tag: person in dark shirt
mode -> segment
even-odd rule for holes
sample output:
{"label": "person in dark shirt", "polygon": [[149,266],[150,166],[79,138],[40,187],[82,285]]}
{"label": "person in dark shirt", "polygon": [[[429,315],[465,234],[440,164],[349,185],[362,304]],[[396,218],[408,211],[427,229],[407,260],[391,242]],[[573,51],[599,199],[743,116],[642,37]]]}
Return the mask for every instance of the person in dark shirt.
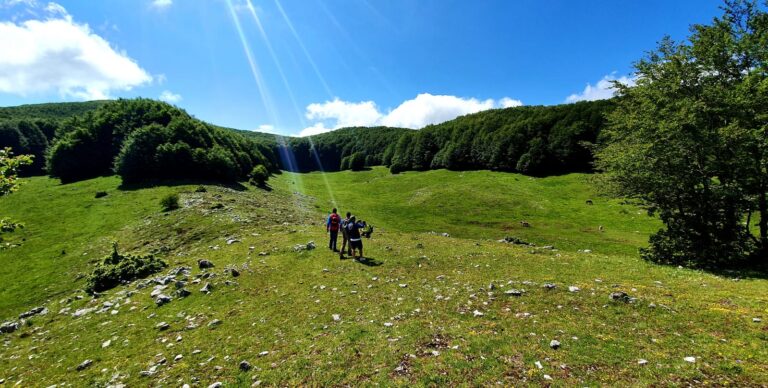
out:
{"label": "person in dark shirt", "polygon": [[363,259],[363,246],[361,234],[361,230],[367,226],[364,222],[357,222],[355,216],[351,216],[349,221],[346,227],[350,245],[352,250],[351,254],[354,258],[356,251],[359,251],[359,259]]}
{"label": "person in dark shirt", "polygon": [[343,241],[341,250],[339,253],[341,260],[344,256],[346,254],[351,256],[351,245],[349,242],[348,232],[346,227],[350,220],[351,215],[350,211],[346,213],[346,218],[342,220],[341,225],[342,237]]}

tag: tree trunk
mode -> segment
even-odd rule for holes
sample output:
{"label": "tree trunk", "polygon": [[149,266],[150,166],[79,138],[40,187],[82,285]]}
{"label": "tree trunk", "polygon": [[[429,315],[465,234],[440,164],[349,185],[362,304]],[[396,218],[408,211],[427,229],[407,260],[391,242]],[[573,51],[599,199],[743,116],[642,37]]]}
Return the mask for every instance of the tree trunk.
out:
{"label": "tree trunk", "polygon": [[766,199],[766,195],[763,190],[759,195],[759,208],[760,218],[759,222],[760,236],[760,249],[763,255],[767,254],[766,253],[766,248],[768,248],[768,200]]}

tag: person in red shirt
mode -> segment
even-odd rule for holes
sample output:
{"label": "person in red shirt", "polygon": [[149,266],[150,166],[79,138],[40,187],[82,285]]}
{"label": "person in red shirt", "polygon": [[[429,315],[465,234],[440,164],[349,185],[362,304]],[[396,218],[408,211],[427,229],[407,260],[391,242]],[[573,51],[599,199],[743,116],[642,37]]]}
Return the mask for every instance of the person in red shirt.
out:
{"label": "person in red shirt", "polygon": [[337,242],[338,234],[341,222],[341,217],[337,213],[337,209],[333,208],[332,212],[327,219],[326,226],[326,230],[330,235],[329,245],[329,249],[335,252],[338,252],[337,246]]}

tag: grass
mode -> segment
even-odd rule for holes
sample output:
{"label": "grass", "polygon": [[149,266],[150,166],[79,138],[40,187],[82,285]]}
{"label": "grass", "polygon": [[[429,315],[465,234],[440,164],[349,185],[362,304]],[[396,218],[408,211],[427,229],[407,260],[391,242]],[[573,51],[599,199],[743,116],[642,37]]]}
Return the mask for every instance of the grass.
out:
{"label": "grass", "polygon": [[[751,319],[767,315],[768,280],[754,279],[735,280],[698,271],[653,265],[639,260],[633,252],[658,225],[632,208],[595,196],[581,175],[535,179],[509,174],[482,172],[462,173],[439,171],[389,176],[380,169],[360,173],[284,174],[271,180],[272,191],[205,186],[206,192],[196,192],[198,184],[119,191],[117,178],[101,178],[64,186],[47,178],[33,178],[17,193],[0,200],[2,212],[28,225],[9,239],[23,245],[0,252],[0,320],[12,319],[35,305],[49,306],[50,314],[29,319],[19,331],[1,336],[0,376],[8,385],[41,386],[64,383],[76,385],[207,385],[219,380],[233,386],[248,386],[256,380],[266,385],[489,385],[499,382],[506,385],[601,386],[605,385],[768,385],[768,327]],[[121,252],[158,254],[172,266],[193,266],[201,258],[215,262],[212,294],[199,293],[202,284],[188,286],[193,295],[157,308],[149,294],[151,287],[137,290],[135,285],[119,287],[96,299],[74,299],[84,282],[75,275],[88,272],[92,261],[110,252],[112,240],[120,241]],[[323,217],[330,200],[325,178],[341,211],[349,208],[379,227],[366,245],[367,264],[340,259],[326,250]],[[495,242],[505,235],[515,235],[541,245],[554,244],[556,251]],[[58,311],[102,305],[106,300],[117,304],[104,312],[75,317]],[[163,213],[158,200],[169,193],[180,193],[180,209]],[[630,304],[609,301],[608,294],[621,290],[638,299]],[[317,250],[295,252],[293,246],[316,240]],[[167,360],[151,377],[139,375],[163,358]],[[509,288],[526,289],[522,297],[505,296]],[[237,368],[241,360],[249,361],[254,368],[244,373]],[[87,358],[95,363],[80,372],[75,367]],[[242,275],[233,279],[224,268],[237,267]],[[163,320],[171,325],[165,332],[154,327]],[[559,350],[548,347],[552,338],[563,343]],[[549,292],[540,286],[549,281],[558,285]],[[108,197],[93,199],[95,191],[108,191]],[[517,227],[521,218],[531,223],[531,228]],[[206,325],[216,318],[223,322],[213,329]],[[451,237],[429,234],[431,230],[451,233]],[[697,357],[696,364],[683,361],[687,356]],[[592,230],[596,224],[606,227],[603,233]],[[596,203],[587,209],[587,197]],[[572,284],[582,291],[568,292]]]}

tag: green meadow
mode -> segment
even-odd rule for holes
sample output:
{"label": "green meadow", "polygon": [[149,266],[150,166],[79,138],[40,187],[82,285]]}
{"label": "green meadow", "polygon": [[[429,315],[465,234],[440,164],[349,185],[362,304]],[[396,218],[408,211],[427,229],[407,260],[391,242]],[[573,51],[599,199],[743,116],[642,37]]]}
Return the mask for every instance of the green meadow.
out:
{"label": "green meadow", "polygon": [[[119,178],[105,177],[65,185],[46,177],[26,179],[20,191],[0,199],[3,214],[26,225],[9,236],[0,255],[0,321],[18,320],[18,314],[41,305],[49,313],[28,318],[15,333],[0,334],[0,384],[24,386],[208,386],[218,381],[227,386],[368,385],[427,386],[431,385],[674,386],[705,385],[759,386],[768,384],[768,280],[735,274],[725,275],[651,264],[640,259],[637,250],[660,225],[641,209],[597,195],[587,174],[537,178],[507,173],[430,171],[391,175],[382,167],[370,171],[302,174],[286,173],[270,178],[270,191],[245,185],[228,187],[182,183],[155,187],[121,187]],[[81,291],[93,265],[110,252],[114,240],[124,253],[153,254],[170,265],[159,277],[180,266],[191,267],[186,282],[191,296],[177,297],[172,282],[164,291],[174,300],[159,307],[150,295],[157,284],[140,281],[118,287],[94,298]],[[372,238],[364,240],[366,260],[342,259],[328,251],[323,219],[334,205],[376,225]],[[180,193],[180,209],[163,213],[159,201],[168,193]],[[509,235],[535,245],[516,245],[497,241]],[[199,259],[211,260],[216,268],[203,271],[196,266]],[[314,250],[295,249],[311,240],[318,246]],[[630,299],[611,300],[613,292],[625,292]],[[199,290],[208,282],[213,289],[208,295]],[[107,191],[107,197],[94,198],[96,191]]]}

